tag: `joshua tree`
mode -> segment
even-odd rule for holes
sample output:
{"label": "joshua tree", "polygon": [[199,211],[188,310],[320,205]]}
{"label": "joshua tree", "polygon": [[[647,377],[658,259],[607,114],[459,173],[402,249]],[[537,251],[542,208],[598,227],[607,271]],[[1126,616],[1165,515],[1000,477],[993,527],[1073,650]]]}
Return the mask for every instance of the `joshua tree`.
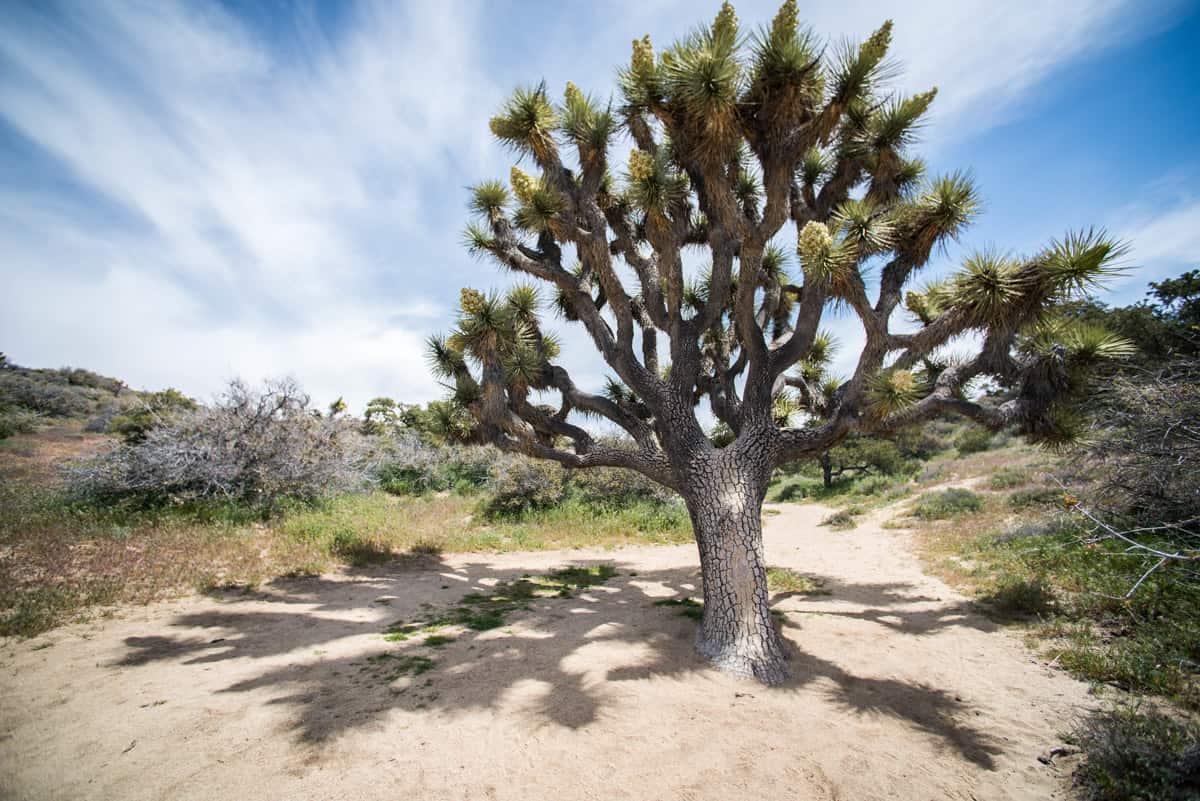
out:
{"label": "joshua tree", "polygon": [[[886,23],[861,44],[827,48],[798,23],[796,3],[788,0],[769,26],[746,37],[727,3],[714,20],[656,56],[648,37],[634,41],[631,64],[620,72],[621,103],[604,105],[567,82],[562,103],[553,103],[545,85],[517,90],[489,125],[494,135],[537,168],[534,176],[513,167],[509,185],[490,180],[473,187],[469,250],[551,286],[558,314],[583,326],[616,377],[603,392],[586,392],[556,363],[559,344],[540,324],[538,292],[526,283],[501,296],[464,288],[456,330],[430,341],[431,360],[478,423],[480,434],[499,447],[579,468],[614,466],[635,470],[680,493],[690,511],[702,569],[704,610],[696,641],[697,651],[725,670],[776,684],[788,675],[782,642],[768,612],[760,507],[774,466],[801,458],[815,458],[851,433],[883,434],[945,413],[958,413],[991,428],[1010,426],[1038,441],[1055,441],[1069,434],[1069,405],[1089,361],[1121,353],[1125,345],[1097,328],[1061,322],[1054,307],[1084,292],[1111,269],[1122,249],[1100,232],[1070,234],[1031,257],[976,254],[954,276],[905,294],[904,289],[938,246],[958,236],[978,209],[977,191],[964,173],[925,179],[922,162],[906,152],[936,91],[905,97],[885,92],[892,23]],[[810,382],[828,344],[819,329],[823,312],[836,304],[852,310],[865,331],[865,344],[851,376],[821,389]],[[626,446],[598,439],[573,419],[572,412],[610,420],[630,435]],[[985,375],[1009,391],[1002,404],[976,403],[963,389],[971,379]],[[695,411],[703,401],[734,436],[720,449],[707,438]],[[943,355],[946,342],[969,332],[981,343],[977,356],[955,359]],[[807,407],[819,392],[821,413],[794,427],[780,409]],[[609,154],[631,139],[627,167],[610,172]],[[798,254],[799,281],[788,275],[789,250]],[[553,393],[554,406],[534,402],[543,392]],[[902,325],[902,302],[917,324]]]}

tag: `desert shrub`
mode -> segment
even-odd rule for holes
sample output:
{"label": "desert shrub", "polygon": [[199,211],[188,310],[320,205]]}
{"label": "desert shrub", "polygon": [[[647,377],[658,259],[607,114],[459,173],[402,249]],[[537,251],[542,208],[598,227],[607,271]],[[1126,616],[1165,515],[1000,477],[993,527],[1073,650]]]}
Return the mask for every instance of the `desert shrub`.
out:
{"label": "desert shrub", "polygon": [[[1130,368],[1107,381],[1105,390],[1093,398],[1092,430],[1071,467],[1076,474],[1088,475],[1096,480],[1081,503],[1072,505],[1093,527],[1087,544],[1093,548],[1105,541],[1114,542],[1135,557],[1143,575],[1178,566],[1166,574],[1174,579],[1200,585],[1200,575],[1192,567],[1200,549],[1200,424],[1200,359],[1189,357],[1152,370]],[[1144,592],[1145,580],[1132,585],[1131,591]]]}
{"label": "desert shrub", "polygon": [[395,495],[417,495],[430,491],[441,489],[438,473],[439,463],[439,450],[416,437],[411,435],[398,437],[388,442],[386,454],[376,467],[375,478],[382,489]]}
{"label": "desert shrub", "polygon": [[769,490],[767,500],[774,502],[799,502],[811,497],[821,489],[821,480],[801,477],[788,477]]}
{"label": "desert shrub", "polygon": [[570,491],[591,505],[604,507],[625,506],[636,501],[646,500],[663,503],[678,500],[675,494],[637,472],[615,468],[597,468],[573,471],[570,475]]}
{"label": "desert shrub", "polygon": [[1087,801],[1189,801],[1200,798],[1200,726],[1152,711],[1142,711],[1136,707],[1124,706],[1093,712],[1081,721],[1072,733],[1072,738],[1086,757],[1075,774],[1076,785]]}
{"label": "desert shrub", "polygon": [[906,427],[897,432],[893,440],[900,453],[906,458],[923,461],[950,449],[951,445],[946,435],[942,431],[939,420],[930,424]]}
{"label": "desert shrub", "polygon": [[516,517],[526,512],[550,507],[562,501],[566,493],[566,473],[557,463],[523,458],[513,458],[492,475],[486,488],[488,496],[481,502],[481,510],[486,517],[493,518]]}
{"label": "desert shrub", "polygon": [[1064,495],[1063,491],[1050,487],[1035,487],[1014,491],[1008,497],[1008,504],[1015,509],[1024,509],[1041,506],[1045,507],[1062,506]]}
{"label": "desert shrub", "polygon": [[1031,577],[1004,575],[992,584],[978,599],[981,604],[995,615],[1010,619],[1045,618],[1054,612],[1057,607],[1053,588],[1043,577],[1037,576]]}
{"label": "desert shrub", "polygon": [[87,387],[103,391],[115,395],[121,393],[125,388],[125,383],[120,380],[101,375],[85,369],[65,367],[56,371],[68,385]]}
{"label": "desert shrub", "polygon": [[35,412],[19,408],[0,409],[0,439],[5,439],[16,434],[33,432],[42,420],[42,416]]}
{"label": "desert shrub", "polygon": [[493,448],[481,446],[451,446],[441,449],[439,456],[439,464],[436,471],[438,480],[442,487],[462,492],[472,492],[481,489],[487,485],[495,468],[499,462],[500,453]]}
{"label": "desert shrub", "polygon": [[992,474],[988,481],[988,485],[990,489],[998,490],[1014,488],[1028,483],[1030,476],[1030,471],[1027,469],[1018,469],[1005,467]]}
{"label": "desert shrub", "polygon": [[828,516],[821,521],[820,525],[829,527],[835,530],[850,530],[857,526],[856,516],[862,515],[864,511],[861,507],[851,506],[836,512]]}
{"label": "desert shrub", "polygon": [[376,478],[380,487],[386,491],[398,495],[419,495],[427,492],[451,489],[462,492],[474,492],[486,486],[499,465],[507,464],[507,460],[495,449],[479,446],[437,446],[409,432],[404,432],[388,441],[382,458],[376,470]]}
{"label": "desert shrub", "polygon": [[1191,359],[1173,363],[1153,373],[1134,373],[1117,376],[1098,400],[1094,427],[1079,455],[1080,469],[1099,478],[1099,487],[1095,495],[1100,506],[1131,515],[1141,522],[1178,524],[1179,548],[1195,548],[1200,542],[1200,424],[1200,359]]}
{"label": "desert shrub", "polygon": [[996,537],[996,542],[1007,542],[1012,540],[1031,539],[1053,536],[1077,530],[1078,523],[1074,520],[1062,515],[1052,517],[1022,524],[1012,529],[1007,530]]}
{"label": "desert shrub", "polygon": [[873,476],[858,481],[855,486],[855,493],[866,496],[874,496],[887,495],[902,485],[896,479],[882,476]]}
{"label": "desert shrub", "polygon": [[993,433],[979,426],[968,426],[961,431],[954,441],[955,448],[962,454],[971,454],[986,451],[991,447]]}
{"label": "desert shrub", "polygon": [[90,433],[107,433],[113,419],[123,412],[120,407],[114,404],[100,409],[99,411],[88,418],[84,426],[84,431]]}
{"label": "desert shrub", "polygon": [[851,436],[829,451],[828,455],[832,478],[848,472],[853,473],[893,475],[912,472],[918,462],[907,457],[894,440],[862,436]]}
{"label": "desert shrub", "polygon": [[198,406],[196,402],[172,387],[162,391],[143,394],[128,408],[113,415],[108,423],[107,432],[120,436],[126,443],[135,444],[144,440],[148,431],[155,426],[168,422],[173,416],[182,412],[195,410]]}
{"label": "desert shrub", "polygon": [[10,407],[18,407],[52,417],[79,417],[85,415],[91,407],[92,401],[89,389],[70,385],[64,379],[60,382],[47,381],[40,376],[35,378],[23,371],[5,370],[0,373],[0,404]]}
{"label": "desert shrub", "polygon": [[362,438],[349,424],[314,413],[305,394],[293,380],[267,382],[261,391],[252,390],[240,381],[233,381],[215,405],[184,413],[147,430],[142,441],[122,444],[68,468],[68,485],[82,499],[105,502],[132,498],[144,503],[234,500],[261,509],[273,509],[279,500],[289,497],[306,500],[363,485],[366,479],[370,455]]}
{"label": "desert shrub", "polygon": [[919,497],[912,508],[912,513],[917,517],[925,519],[942,519],[972,513],[981,509],[983,505],[983,497],[964,488],[950,488],[944,490],[926,493]]}

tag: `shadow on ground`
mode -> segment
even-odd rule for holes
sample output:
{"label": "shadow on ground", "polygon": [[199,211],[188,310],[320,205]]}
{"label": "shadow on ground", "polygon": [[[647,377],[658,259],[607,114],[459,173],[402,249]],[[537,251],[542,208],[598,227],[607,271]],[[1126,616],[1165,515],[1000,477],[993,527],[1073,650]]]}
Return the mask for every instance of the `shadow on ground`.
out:
{"label": "shadow on ground", "polygon": [[[532,712],[542,722],[577,730],[596,721],[603,707],[621,695],[622,683],[683,676],[708,669],[691,648],[695,622],[680,614],[682,607],[655,604],[668,599],[699,598],[699,577],[695,567],[638,573],[629,565],[615,564],[618,573],[603,584],[578,590],[570,597],[539,597],[507,615],[504,625],[487,631],[453,629],[438,633],[455,638],[434,648],[420,634],[402,642],[388,642],[383,635],[388,627],[454,608],[466,594],[492,592],[498,582],[515,582],[525,573],[484,564],[452,565],[433,556],[420,564],[353,570],[338,578],[278,579],[257,592],[214,592],[223,609],[179,615],[171,624],[178,635],[129,637],[120,666],[130,668],[165,659],[187,666],[231,662],[238,680],[219,690],[222,694],[265,690],[271,704],[293,707],[296,734],[303,742],[323,743],[347,730],[369,725],[392,710],[442,712],[499,707],[510,692],[532,680],[543,690]],[[959,601],[913,611],[904,607],[940,600],[913,594],[904,584],[851,584],[829,581],[828,595],[776,594],[772,604],[786,611],[780,624],[791,645],[793,677],[784,687],[760,692],[790,693],[811,690],[827,694],[832,705],[854,712],[888,715],[944,741],[967,760],[989,769],[1000,750],[987,734],[966,723],[971,711],[951,693],[922,684],[854,675],[835,663],[804,652],[802,626],[807,608],[887,626],[900,635],[918,637],[951,626],[994,627]]]}

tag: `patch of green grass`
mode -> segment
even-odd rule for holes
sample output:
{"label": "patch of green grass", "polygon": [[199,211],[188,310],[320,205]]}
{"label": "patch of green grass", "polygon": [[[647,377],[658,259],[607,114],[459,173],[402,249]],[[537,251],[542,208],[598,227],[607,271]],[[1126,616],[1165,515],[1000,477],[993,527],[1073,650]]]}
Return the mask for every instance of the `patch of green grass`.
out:
{"label": "patch of green grass", "polygon": [[1200,773],[1196,765],[1196,749],[1200,747],[1200,726],[1188,721],[1175,719],[1154,711],[1141,711],[1137,706],[1120,706],[1115,708],[1093,712],[1077,725],[1070,737],[1086,757],[1075,773],[1076,786],[1087,801],[1173,801],[1200,797]]}
{"label": "patch of green grass", "polygon": [[447,627],[458,626],[480,632],[505,626],[507,614],[528,608],[531,601],[537,598],[571,598],[576,591],[604,583],[618,574],[614,566],[608,563],[592,565],[565,567],[540,576],[524,576],[514,581],[498,582],[490,591],[469,593],[463,596],[456,607],[410,621],[396,621],[385,630],[384,638],[393,642],[402,642],[418,635],[425,635],[425,644],[431,644],[433,633]]}
{"label": "patch of green grass", "polygon": [[444,646],[455,641],[456,637],[436,634],[432,634],[425,637],[423,645],[430,647],[436,648]]}
{"label": "patch of green grass", "polygon": [[813,479],[800,476],[791,476],[784,479],[768,490],[767,500],[771,502],[800,502],[811,499],[822,487],[821,479]]}
{"label": "patch of green grass", "polygon": [[68,584],[58,584],[32,588],[22,591],[5,589],[0,591],[0,636],[31,637],[50,629],[72,618],[81,608],[114,603],[120,596],[120,583],[117,579],[89,578]]}
{"label": "patch of green grass", "polygon": [[686,617],[698,621],[702,619],[703,613],[703,602],[689,597],[681,598],[662,599],[654,602],[654,606],[673,608],[677,608],[680,616]]}
{"label": "patch of green grass", "polygon": [[389,668],[386,679],[392,681],[405,676],[418,676],[433,669],[436,665],[435,661],[427,657],[413,654],[382,653],[373,655],[367,658],[368,663]]}
{"label": "patch of green grass", "polygon": [[823,589],[824,581],[806,576],[790,568],[778,567],[768,567],[766,572],[768,591],[773,593],[778,592],[788,592],[806,594],[830,594],[827,590]]}
{"label": "patch of green grass", "polygon": [[973,513],[982,509],[984,502],[983,497],[967,489],[959,488],[951,488],[943,490],[925,493],[917,499],[912,508],[912,515],[927,520],[944,519]]}

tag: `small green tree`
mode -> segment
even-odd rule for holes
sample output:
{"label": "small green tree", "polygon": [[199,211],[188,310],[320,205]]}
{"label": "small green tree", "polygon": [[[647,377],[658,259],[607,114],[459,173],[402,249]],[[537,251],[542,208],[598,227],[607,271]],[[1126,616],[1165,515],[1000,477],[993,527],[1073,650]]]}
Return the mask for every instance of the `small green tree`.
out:
{"label": "small green tree", "polygon": [[160,391],[142,394],[132,406],[110,420],[107,429],[108,433],[119,435],[127,444],[136,444],[144,441],[148,432],[153,428],[164,423],[179,413],[197,409],[199,404],[173,387]]}
{"label": "small green tree", "polygon": [[400,408],[396,401],[391,398],[382,396],[371,399],[365,407],[361,429],[363,434],[378,436],[393,432],[401,427]]}
{"label": "small green tree", "polygon": [[[581,324],[616,377],[603,394],[585,391],[556,362],[559,344],[542,326],[538,292],[525,283],[502,295],[463,289],[456,329],[429,342],[432,362],[476,421],[478,435],[502,448],[580,468],[607,466],[630,468],[681,494],[691,514],[703,577],[704,611],[695,642],[699,653],[726,670],[772,683],[788,674],[782,642],[769,614],[760,511],[773,467],[822,454],[852,433],[886,434],[951,412],[993,428],[1013,426],[1037,441],[1059,441],[1072,434],[1071,406],[1093,361],[1126,353],[1126,346],[1097,327],[1061,319],[1055,309],[1101,281],[1123,249],[1100,231],[1072,234],[1025,258],[987,252],[971,256],[956,275],[904,293],[936,247],[960,235],[979,207],[978,192],[963,172],[925,179],[923,162],[908,154],[935,90],[901,98],[884,87],[892,25],[888,22],[858,46],[828,47],[799,23],[795,0],[788,0],[769,26],[745,36],[729,3],[713,21],[656,55],[648,36],[634,42],[631,62],[621,73],[622,103],[614,109],[568,83],[561,103],[552,103],[544,85],[517,91],[490,124],[495,137],[536,166],[534,175],[513,167],[508,185],[490,180],[473,187],[471,205],[478,219],[465,231],[469,250],[553,288],[553,307],[567,320]],[[834,304],[850,309],[865,330],[865,343],[851,375],[835,385],[812,387],[804,367],[819,356],[821,316]],[[628,432],[628,447],[600,440],[573,419],[575,413],[606,419]],[[976,403],[962,389],[982,375],[1006,388],[1007,397],[995,406]],[[725,448],[712,445],[694,411],[703,400],[733,436]],[[817,425],[793,424],[796,395],[821,393],[825,408]],[[938,355],[944,343],[971,332],[983,343],[978,355],[957,361]],[[609,159],[617,131],[626,131],[636,146],[617,175]],[[684,251],[704,252],[710,264],[702,273],[685,268]],[[916,330],[891,327],[902,303],[915,317]],[[558,393],[556,407],[535,401],[542,392]],[[868,292],[867,269],[879,276],[878,292]],[[799,273],[792,278],[789,251],[798,255]]]}

